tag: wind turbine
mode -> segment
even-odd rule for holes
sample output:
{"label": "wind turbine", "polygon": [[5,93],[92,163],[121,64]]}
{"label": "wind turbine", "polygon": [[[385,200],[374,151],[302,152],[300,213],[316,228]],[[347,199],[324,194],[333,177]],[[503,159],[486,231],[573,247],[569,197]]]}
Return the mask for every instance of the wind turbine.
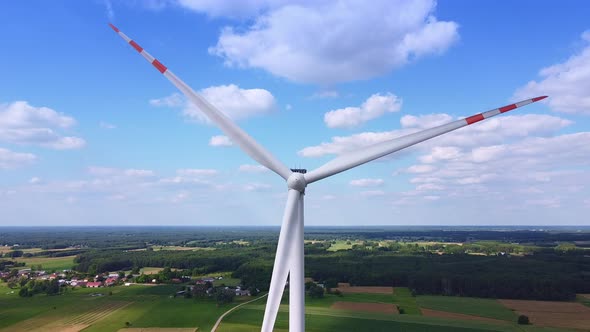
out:
{"label": "wind turbine", "polygon": [[424,141],[546,98],[547,96],[535,97],[432,128],[369,146],[339,156],[318,168],[309,172],[299,169],[290,169],[281,162],[227,117],[180,79],[165,66],[112,24],[109,24],[112,29],[137,51],[173,84],[235,143],[248,155],[286,180],[288,191],[287,200],[282,222],[262,328],[263,332],[272,331],[288,276],[290,275],[289,290],[289,332],[303,332],[305,325],[304,288],[304,196],[307,185]]}

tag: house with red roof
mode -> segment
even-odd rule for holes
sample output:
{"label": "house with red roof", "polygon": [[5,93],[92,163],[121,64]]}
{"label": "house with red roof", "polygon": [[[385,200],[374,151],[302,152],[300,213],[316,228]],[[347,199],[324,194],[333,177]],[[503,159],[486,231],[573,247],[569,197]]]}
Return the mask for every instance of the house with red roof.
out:
{"label": "house with red roof", "polygon": [[117,280],[117,278],[111,277],[106,279],[105,284],[107,286],[112,286],[116,284]]}
{"label": "house with red roof", "polygon": [[86,287],[91,288],[96,288],[101,287],[103,286],[102,282],[88,282],[86,285]]}

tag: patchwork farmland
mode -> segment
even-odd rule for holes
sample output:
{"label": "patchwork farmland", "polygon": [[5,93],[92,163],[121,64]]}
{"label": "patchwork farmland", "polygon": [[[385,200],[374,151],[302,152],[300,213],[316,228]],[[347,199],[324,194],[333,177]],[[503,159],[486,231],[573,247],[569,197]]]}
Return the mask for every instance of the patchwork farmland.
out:
{"label": "patchwork farmland", "polygon": [[[412,331],[453,331],[466,332],[489,331],[523,331],[523,327],[516,324],[517,314],[530,314],[532,325],[524,327],[524,331],[574,331],[587,327],[589,308],[579,303],[532,301],[497,300],[436,296],[411,296],[406,288],[394,288],[389,294],[361,293],[362,288],[348,287],[351,292],[339,296],[326,293],[325,298],[307,299],[306,315],[308,331],[389,331],[393,330]],[[53,332],[133,331],[168,332],[209,331],[217,318],[236,304],[218,306],[213,301],[178,298],[171,298],[177,286],[119,286],[106,289],[80,289],[58,296],[44,296],[32,300],[20,298],[1,285],[0,332],[46,331]],[[264,298],[237,308],[224,318],[217,331],[258,331],[264,309]],[[276,331],[287,331],[288,314],[286,302],[280,308]],[[547,310],[557,311],[561,318],[553,321]],[[398,313],[398,306],[410,309],[404,314]],[[237,303],[251,299],[246,296]],[[100,292],[104,296],[92,296]]]}
{"label": "patchwork farmland", "polygon": [[[429,232],[410,236],[390,232],[365,230],[345,235],[330,230],[326,233],[311,233],[306,244],[306,282],[311,282],[306,298],[306,331],[451,331],[468,332],[497,331],[532,332],[587,331],[590,303],[590,288],[583,282],[590,271],[585,249],[577,249],[571,244],[554,244],[554,234],[511,232]],[[2,246],[0,294],[0,332],[80,332],[120,331],[125,332],[177,332],[210,331],[223,314],[216,331],[259,331],[265,306],[264,296],[271,272],[276,234],[269,231],[192,231],[188,229],[147,232],[140,230],[109,230],[89,231],[82,229],[61,235],[15,231],[0,233],[0,239],[21,242],[19,246]],[[276,331],[288,331],[288,292],[286,292],[278,316]],[[491,240],[465,242],[466,236],[488,236]],[[553,301],[496,300],[512,297]],[[526,316],[530,324],[518,325],[519,316]],[[233,299],[221,296],[228,292],[234,293]],[[538,239],[548,236],[545,242]]]}
{"label": "patchwork farmland", "polygon": [[[487,299],[435,296],[402,296],[410,292],[405,288],[396,288],[387,295],[376,293],[361,293],[366,287],[348,287],[352,291],[341,296],[327,295],[321,299],[307,299],[306,314],[306,331],[390,331],[394,330],[405,331],[507,331],[543,331],[547,332],[576,331],[576,326],[560,326],[548,324],[523,326],[517,324],[518,315],[501,301]],[[229,314],[217,330],[223,332],[238,331],[243,332],[258,331],[264,309],[263,303],[248,304]],[[284,301],[278,316],[275,331],[288,331],[288,307]],[[397,307],[395,293],[400,293],[404,306],[415,309],[409,314],[398,314]],[[562,303],[578,308],[579,303]],[[429,309],[425,307],[438,308],[441,310]]]}

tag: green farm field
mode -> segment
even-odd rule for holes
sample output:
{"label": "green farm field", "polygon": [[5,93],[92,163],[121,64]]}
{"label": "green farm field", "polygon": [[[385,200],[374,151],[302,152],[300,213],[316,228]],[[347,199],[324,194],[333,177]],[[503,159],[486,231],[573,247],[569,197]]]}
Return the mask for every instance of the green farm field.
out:
{"label": "green farm field", "polygon": [[361,244],[364,242],[360,241],[354,241],[340,240],[336,240],[334,244],[333,242],[327,251],[333,251],[346,250],[351,249],[354,244]]}
{"label": "green farm field", "polygon": [[[468,321],[453,320],[411,315],[395,315],[337,310],[319,307],[306,307],[306,331],[426,331],[444,332],[451,331],[523,331],[515,325],[511,326],[507,325],[497,325]],[[231,313],[225,318],[218,331],[222,332],[241,331],[259,331],[265,307],[261,304],[249,304]],[[288,331],[288,305],[282,305],[277,320],[275,331]]]}
{"label": "green farm field", "polygon": [[[472,327],[466,327],[474,324],[464,324],[457,322],[445,322],[448,326],[437,325],[440,321],[425,320],[419,321],[404,321],[403,319],[397,320],[395,316],[391,315],[380,315],[374,314],[366,315],[350,312],[334,313],[331,309],[314,308],[310,310],[306,308],[306,331],[318,332],[323,331],[430,331],[450,332],[453,331],[466,332],[487,331],[484,329],[480,329]],[[221,325],[218,332],[250,332],[259,331],[263,313],[263,307],[246,305],[243,309],[240,309],[228,316]],[[282,307],[277,319],[275,331],[288,331],[288,315],[286,307]]]}
{"label": "green farm field", "polygon": [[[140,273],[143,274],[156,274],[160,272],[163,268],[157,267],[145,267],[140,269]],[[126,271],[126,273],[130,273],[132,271]]]}
{"label": "green farm field", "polygon": [[467,298],[463,297],[441,296],[417,296],[416,299],[419,307],[429,309],[450,312],[466,314],[502,320],[513,322],[517,320],[517,315],[494,299]]}
{"label": "green farm field", "polygon": [[64,257],[35,257],[25,258],[21,257],[16,259],[17,262],[24,262],[27,267],[41,265],[42,269],[48,271],[56,270],[57,271],[72,269],[74,264],[74,260],[75,256],[66,256]]}

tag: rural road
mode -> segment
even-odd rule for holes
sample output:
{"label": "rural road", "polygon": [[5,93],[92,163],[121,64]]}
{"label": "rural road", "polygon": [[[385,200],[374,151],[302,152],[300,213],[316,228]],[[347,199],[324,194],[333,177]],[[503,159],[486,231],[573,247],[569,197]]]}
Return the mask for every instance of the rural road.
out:
{"label": "rural road", "polygon": [[224,317],[236,309],[242,306],[258,300],[268,295],[268,293],[254,299],[240,304],[230,309],[221,315],[217,321],[216,322],[211,331],[212,332],[216,332],[217,328],[218,330],[219,325]]}

